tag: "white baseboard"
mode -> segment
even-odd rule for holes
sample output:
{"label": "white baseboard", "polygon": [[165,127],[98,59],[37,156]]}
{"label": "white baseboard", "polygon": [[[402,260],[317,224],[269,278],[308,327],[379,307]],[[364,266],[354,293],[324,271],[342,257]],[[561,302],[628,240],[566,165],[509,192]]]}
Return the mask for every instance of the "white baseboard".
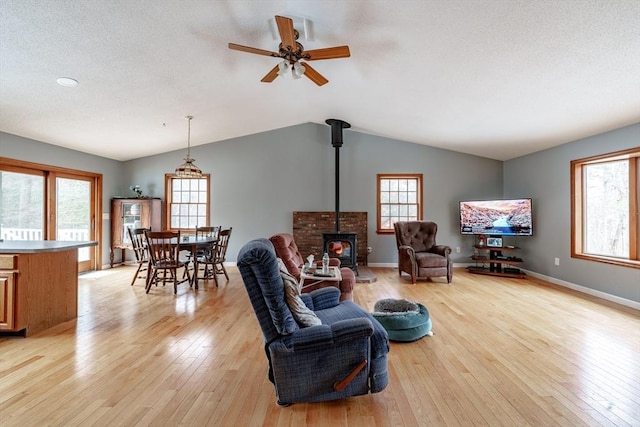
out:
{"label": "white baseboard", "polygon": [[635,301],[619,297],[600,291],[595,290],[590,288],[544,275],[534,272],[522,269],[526,274],[539,279],[583,293],[590,295],[625,306],[638,310],[640,310],[640,302]]}
{"label": "white baseboard", "polygon": [[[619,297],[600,291],[595,290],[590,288],[544,275],[524,269],[520,269],[528,275],[551,283],[593,296],[638,310],[640,310],[640,302],[635,301]],[[369,266],[374,267],[378,267],[397,268],[397,263],[370,263]],[[454,268],[471,266],[476,265],[473,263],[454,263]]]}
{"label": "white baseboard", "polygon": [[[583,293],[638,310],[640,310],[640,302],[633,301],[583,286],[544,275],[524,269],[522,269],[526,274],[539,279]],[[397,268],[397,263],[369,263],[368,266],[372,267]],[[454,268],[471,266],[475,263],[454,263]],[[236,262],[225,262],[225,266],[236,266]],[[103,269],[109,268],[109,264],[103,266]]]}
{"label": "white baseboard", "polygon": [[[396,263],[369,263],[368,266],[373,267],[398,268],[398,264]],[[454,263],[454,268],[461,267],[465,267],[475,265],[474,263]]]}
{"label": "white baseboard", "polygon": [[[123,263],[121,262],[114,263],[114,267],[117,267],[123,265],[136,265],[136,261],[127,261]],[[225,267],[230,266],[236,266],[236,262],[225,262],[224,265]],[[102,265],[102,270],[111,268],[110,264],[106,264]]]}

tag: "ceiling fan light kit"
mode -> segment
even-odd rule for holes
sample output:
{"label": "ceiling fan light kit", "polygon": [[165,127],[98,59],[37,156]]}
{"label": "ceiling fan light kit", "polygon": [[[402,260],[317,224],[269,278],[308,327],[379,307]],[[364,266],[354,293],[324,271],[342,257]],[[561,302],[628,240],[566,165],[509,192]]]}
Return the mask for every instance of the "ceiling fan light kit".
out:
{"label": "ceiling fan light kit", "polygon": [[279,58],[283,59],[263,77],[260,81],[269,83],[279,76],[283,77],[287,75],[290,70],[294,79],[300,78],[304,75],[317,85],[321,86],[329,82],[328,80],[307,63],[301,61],[332,59],[350,57],[350,51],[348,46],[339,46],[305,51],[303,45],[297,41],[299,37],[299,32],[295,29],[291,18],[279,16],[275,16],[275,20],[281,40],[278,51],[279,52],[275,52],[231,43],[227,44],[230,49],[250,53]]}
{"label": "ceiling fan light kit", "polygon": [[288,60],[284,60],[278,64],[278,75],[282,77],[285,77],[290,68],[290,64]]}
{"label": "ceiling fan light kit", "polygon": [[293,68],[292,73],[293,77],[297,79],[302,77],[306,70],[305,66],[300,63],[300,61],[296,61],[293,66]]}
{"label": "ceiling fan light kit", "polygon": [[290,75],[295,79],[300,79],[306,71],[306,67],[299,62],[301,61],[296,61],[293,65],[289,62],[290,61],[286,59],[279,63],[278,64],[278,76],[283,77],[287,77],[290,70]]}

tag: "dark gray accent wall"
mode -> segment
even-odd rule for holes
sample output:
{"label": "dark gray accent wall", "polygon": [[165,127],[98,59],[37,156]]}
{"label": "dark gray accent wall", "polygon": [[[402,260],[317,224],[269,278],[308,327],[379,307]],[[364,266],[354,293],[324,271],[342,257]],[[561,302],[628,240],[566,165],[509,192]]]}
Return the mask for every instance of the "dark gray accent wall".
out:
{"label": "dark gray accent wall", "polygon": [[[612,265],[603,263],[571,258],[571,203],[570,162],[574,160],[640,146],[640,123],[612,131],[504,162],[504,197],[533,197],[534,237],[520,238],[518,245],[523,248],[522,255],[526,262],[524,266],[529,270],[554,278],[634,301],[640,302],[640,269]],[[555,267],[554,258],[560,258],[560,265]]]}

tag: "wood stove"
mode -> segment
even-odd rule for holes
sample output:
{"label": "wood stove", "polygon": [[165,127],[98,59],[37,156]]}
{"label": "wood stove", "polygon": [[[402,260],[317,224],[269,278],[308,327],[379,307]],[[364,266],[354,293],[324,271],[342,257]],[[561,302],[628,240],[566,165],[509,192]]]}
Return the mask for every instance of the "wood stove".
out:
{"label": "wood stove", "polygon": [[357,262],[357,233],[339,233],[323,233],[323,244],[324,252],[328,253],[330,258],[338,258],[341,262],[341,266],[352,268],[358,275]]}
{"label": "wood stove", "polygon": [[331,126],[331,141],[332,145],[335,149],[335,224],[336,228],[334,233],[323,233],[323,244],[324,252],[328,253],[329,257],[341,259],[341,266],[352,268],[358,276],[357,261],[357,233],[340,233],[340,217],[339,198],[340,190],[339,167],[340,163],[339,158],[339,150],[343,143],[342,130],[345,128],[350,128],[350,124],[344,121],[336,119],[329,119],[325,122]]}

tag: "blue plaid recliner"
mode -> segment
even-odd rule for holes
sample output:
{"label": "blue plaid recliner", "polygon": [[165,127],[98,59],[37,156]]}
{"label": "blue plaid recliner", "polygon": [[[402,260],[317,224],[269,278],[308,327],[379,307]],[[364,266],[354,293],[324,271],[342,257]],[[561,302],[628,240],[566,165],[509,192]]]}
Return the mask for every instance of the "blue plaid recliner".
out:
{"label": "blue plaid recliner", "polygon": [[265,349],[269,367],[269,377],[275,388],[278,404],[287,405],[299,402],[324,401],[382,391],[388,384],[387,358],[389,343],[387,332],[376,319],[352,301],[339,302],[340,292],[336,287],[323,288],[300,296],[305,304],[321,319],[322,325],[300,328],[286,303],[282,279],[273,246],[266,238],[249,241],[239,252],[237,264],[264,336]]}

